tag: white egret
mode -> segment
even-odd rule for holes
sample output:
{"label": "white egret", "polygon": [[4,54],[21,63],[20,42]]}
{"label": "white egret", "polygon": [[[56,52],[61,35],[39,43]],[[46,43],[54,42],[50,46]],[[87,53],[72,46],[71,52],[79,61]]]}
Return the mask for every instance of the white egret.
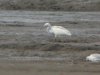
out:
{"label": "white egret", "polygon": [[55,38],[56,39],[63,37],[64,37],[65,40],[66,38],[66,36],[71,36],[72,35],[70,31],[65,28],[61,26],[51,26],[51,24],[50,23],[46,23],[45,22],[44,27],[46,27],[46,29],[49,35],[53,35]]}
{"label": "white egret", "polygon": [[95,53],[97,54],[92,54],[86,57],[86,60],[88,60],[92,62],[100,62],[100,54]]}

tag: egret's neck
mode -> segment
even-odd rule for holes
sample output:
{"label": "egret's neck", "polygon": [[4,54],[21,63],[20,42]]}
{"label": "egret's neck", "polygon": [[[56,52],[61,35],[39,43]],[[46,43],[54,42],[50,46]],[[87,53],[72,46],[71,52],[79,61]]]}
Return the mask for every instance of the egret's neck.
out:
{"label": "egret's neck", "polygon": [[47,31],[49,31],[51,29],[51,25],[50,25],[47,27]]}

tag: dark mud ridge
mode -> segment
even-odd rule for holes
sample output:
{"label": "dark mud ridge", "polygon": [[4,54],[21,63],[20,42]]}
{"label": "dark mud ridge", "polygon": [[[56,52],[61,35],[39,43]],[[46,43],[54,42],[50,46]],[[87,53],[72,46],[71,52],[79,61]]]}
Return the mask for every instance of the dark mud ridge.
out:
{"label": "dark mud ridge", "polygon": [[99,11],[100,9],[100,0],[23,0],[25,1],[21,0],[0,0],[0,9],[3,9],[14,10],[12,9],[17,10],[54,10],[52,11],[60,10],[67,11],[65,10],[70,11],[94,11],[92,10]]}
{"label": "dark mud ridge", "polygon": [[31,43],[23,44],[12,43],[8,44],[1,44],[0,47],[2,49],[11,49],[24,50],[31,50],[44,51],[70,51],[70,50],[72,51],[77,50],[75,51],[89,50],[100,50],[100,44],[96,43],[98,44],[94,43],[90,43],[92,44],[86,43]]}

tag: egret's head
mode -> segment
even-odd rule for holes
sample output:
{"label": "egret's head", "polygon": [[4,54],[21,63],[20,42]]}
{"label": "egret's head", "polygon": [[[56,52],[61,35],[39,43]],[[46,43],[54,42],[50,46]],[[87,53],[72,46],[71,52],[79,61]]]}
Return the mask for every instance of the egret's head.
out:
{"label": "egret's head", "polygon": [[86,60],[89,61],[89,56],[88,57],[87,55]]}
{"label": "egret's head", "polygon": [[89,56],[88,57],[87,55],[86,60],[91,61],[95,61],[96,58],[92,55]]}
{"label": "egret's head", "polygon": [[44,27],[51,27],[51,24],[50,23],[46,23],[45,22]]}

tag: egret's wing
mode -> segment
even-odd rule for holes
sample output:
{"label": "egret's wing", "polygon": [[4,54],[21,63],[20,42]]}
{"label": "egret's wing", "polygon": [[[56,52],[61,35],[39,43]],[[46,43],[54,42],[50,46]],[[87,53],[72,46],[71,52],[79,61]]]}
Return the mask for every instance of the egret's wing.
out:
{"label": "egret's wing", "polygon": [[100,59],[100,54],[94,54],[93,56],[98,59]]}
{"label": "egret's wing", "polygon": [[61,26],[52,26],[53,31],[55,31],[57,33],[63,33],[67,35],[71,35],[71,32],[65,28]]}
{"label": "egret's wing", "polygon": [[61,26],[51,26],[54,28],[63,29],[61,30],[65,30],[67,29]]}
{"label": "egret's wing", "polygon": [[100,57],[100,54],[91,54],[91,56],[98,57]]}
{"label": "egret's wing", "polygon": [[96,61],[100,61],[100,54],[91,54],[89,57],[90,60]]}

